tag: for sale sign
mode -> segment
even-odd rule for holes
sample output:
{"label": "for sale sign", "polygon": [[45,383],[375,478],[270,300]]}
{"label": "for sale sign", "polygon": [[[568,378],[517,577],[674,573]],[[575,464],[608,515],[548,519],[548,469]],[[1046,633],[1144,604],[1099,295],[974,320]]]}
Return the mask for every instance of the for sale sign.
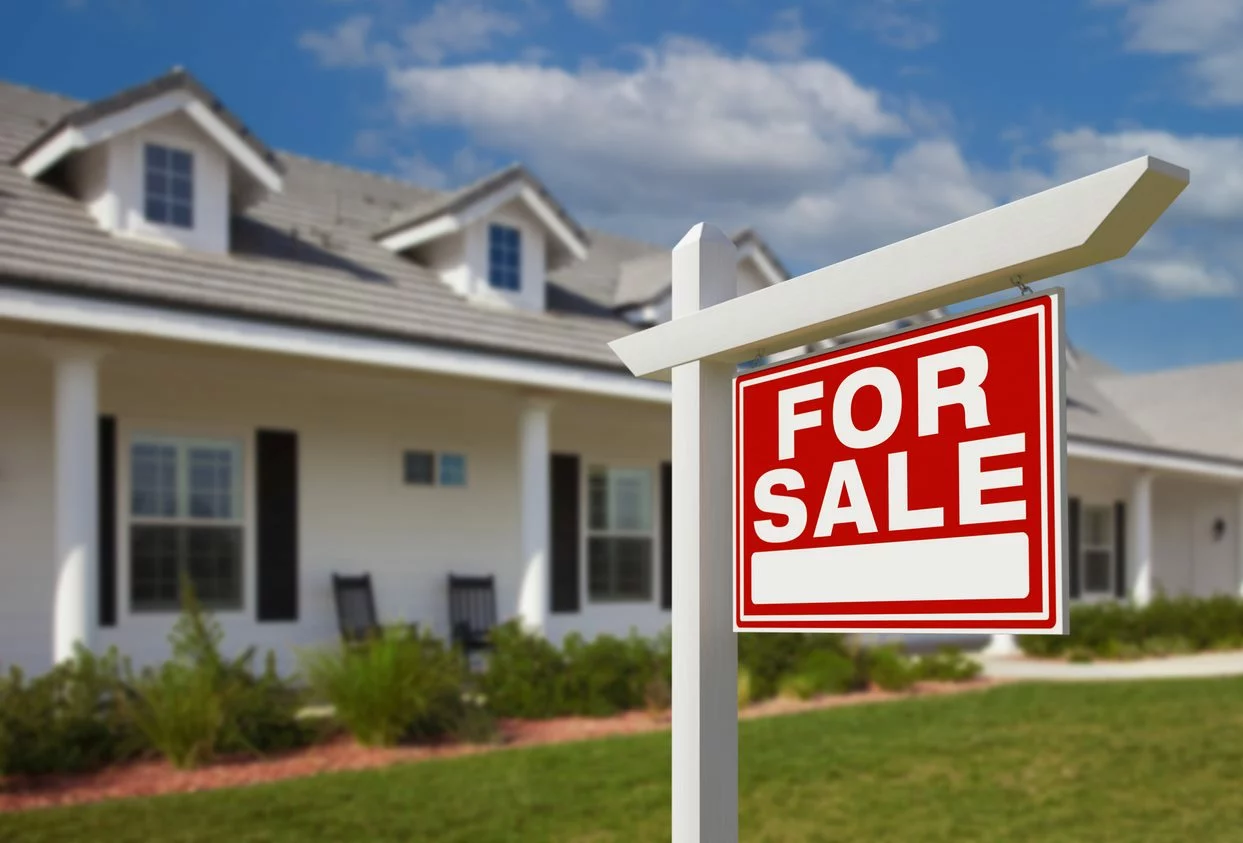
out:
{"label": "for sale sign", "polygon": [[740,631],[769,630],[1063,633],[1065,629],[1063,553],[1064,396],[1062,378],[1064,340],[1060,293],[1028,296],[999,307],[738,376],[734,393],[735,628]]}

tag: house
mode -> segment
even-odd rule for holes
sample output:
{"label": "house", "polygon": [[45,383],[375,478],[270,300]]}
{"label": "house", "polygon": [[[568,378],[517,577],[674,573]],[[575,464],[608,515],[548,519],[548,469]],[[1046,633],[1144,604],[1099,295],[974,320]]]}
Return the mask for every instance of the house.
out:
{"label": "house", "polygon": [[[494,575],[498,610],[549,636],[660,631],[669,622],[669,386],[630,377],[605,343],[669,315],[669,250],[582,227],[532,174],[516,165],[451,194],[272,150],[188,73],[178,70],[93,103],[0,82],[0,572],[0,661],[41,671],[81,642],[97,649],[115,645],[141,665],[165,657],[182,574],[224,626],[227,647],[273,648],[288,667],[295,649],[336,639],[332,574],[370,573],[380,619],[415,621],[447,633],[449,574]],[[1073,352],[1068,367],[1073,594],[1082,600],[1150,597],[1155,589],[1239,592],[1243,455],[1236,441],[1188,439],[1121,376]],[[782,282],[789,273],[757,232],[737,234],[739,293]]]}

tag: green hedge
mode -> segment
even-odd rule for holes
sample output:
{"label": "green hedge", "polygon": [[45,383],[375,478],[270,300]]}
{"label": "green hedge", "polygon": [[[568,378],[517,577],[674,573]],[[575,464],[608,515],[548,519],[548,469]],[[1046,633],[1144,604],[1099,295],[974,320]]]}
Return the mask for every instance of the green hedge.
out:
{"label": "green hedge", "polygon": [[1227,596],[1207,598],[1171,598],[1160,596],[1145,606],[1116,602],[1072,606],[1070,615],[1069,634],[1065,636],[1018,636],[1019,647],[1029,656],[1082,659],[1089,658],[1126,658],[1214,650],[1243,648],[1243,600]]}

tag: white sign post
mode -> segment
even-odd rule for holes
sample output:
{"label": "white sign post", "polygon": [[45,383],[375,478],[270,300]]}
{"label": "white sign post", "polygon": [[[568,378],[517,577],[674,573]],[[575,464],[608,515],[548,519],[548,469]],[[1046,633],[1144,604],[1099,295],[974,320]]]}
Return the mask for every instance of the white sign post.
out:
{"label": "white sign post", "polygon": [[734,246],[717,228],[700,223],[673,250],[673,317],[670,321],[614,341],[610,347],[636,376],[663,378],[672,369],[673,543],[673,807],[673,843],[734,843],[737,839],[737,787],[736,640],[732,596],[732,445],[731,388],[737,364],[763,354],[778,352],[1124,256],[1189,183],[1187,170],[1150,157],[1143,157],[883,248],[737,298]]}

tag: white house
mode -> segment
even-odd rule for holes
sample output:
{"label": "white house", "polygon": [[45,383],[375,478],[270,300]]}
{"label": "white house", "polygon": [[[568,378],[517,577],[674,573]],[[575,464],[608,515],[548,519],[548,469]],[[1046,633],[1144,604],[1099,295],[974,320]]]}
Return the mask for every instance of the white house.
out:
{"label": "white house", "polygon": [[[528,171],[514,166],[451,194],[268,149],[191,76],[178,70],[91,104],[0,82],[0,583],[0,661],[40,671],[82,642],[96,649],[116,645],[140,664],[165,657],[182,572],[221,621],[229,648],[272,647],[288,666],[294,649],[338,638],[331,575],[370,572],[381,621],[416,621],[447,632],[449,573],[494,575],[499,610],[557,639],[569,631],[653,634],[668,625],[669,386],[632,378],[605,343],[668,315],[669,250],[581,227]],[[1243,408],[1219,395],[1188,394],[1170,407],[1155,401],[1145,378],[1121,377],[1074,353],[1068,369],[1073,589],[1076,599],[1148,598],[1155,590],[1239,593],[1243,552],[1243,440],[1235,435]],[[786,269],[757,233],[737,234],[739,293],[786,280]],[[1226,431],[1231,435],[1199,436],[1197,424]]]}

